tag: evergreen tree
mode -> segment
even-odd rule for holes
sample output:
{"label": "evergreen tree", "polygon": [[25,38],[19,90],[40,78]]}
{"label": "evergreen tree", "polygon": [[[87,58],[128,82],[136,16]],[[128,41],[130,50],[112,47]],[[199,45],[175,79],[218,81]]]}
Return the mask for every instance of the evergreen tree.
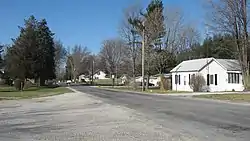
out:
{"label": "evergreen tree", "polygon": [[3,66],[3,60],[2,56],[3,48],[5,46],[1,45],[0,46],[0,68],[4,67]]}
{"label": "evergreen tree", "polygon": [[40,85],[44,85],[45,80],[54,79],[56,78],[55,71],[55,50],[53,36],[54,35],[49,28],[45,19],[43,19],[39,22],[38,23],[38,31],[37,35],[38,39],[38,49],[37,56],[39,57],[38,64],[40,65],[37,65],[36,69],[39,74],[40,78]]}
{"label": "evergreen tree", "polygon": [[24,80],[28,78],[33,79],[40,79],[40,85],[44,85],[45,80],[51,79],[55,79],[55,51],[53,39],[53,34],[48,27],[45,19],[41,20],[42,21],[37,21],[34,16],[30,16],[30,18],[25,21],[24,27],[20,27],[20,35],[15,39],[13,39],[13,43],[12,47],[8,48],[6,56],[6,69],[12,78],[18,78]]}
{"label": "evergreen tree", "polygon": [[15,39],[13,39],[13,43],[14,42],[13,46],[8,49],[6,57],[6,68],[13,78],[18,78],[23,80],[27,78],[34,78],[36,74],[35,75],[35,70],[36,62],[34,61],[36,57],[35,53],[37,45],[38,45],[36,35],[37,35],[36,28],[37,22],[34,16],[32,16],[27,20],[25,20],[25,24],[24,27],[19,27],[20,29],[20,35]]}

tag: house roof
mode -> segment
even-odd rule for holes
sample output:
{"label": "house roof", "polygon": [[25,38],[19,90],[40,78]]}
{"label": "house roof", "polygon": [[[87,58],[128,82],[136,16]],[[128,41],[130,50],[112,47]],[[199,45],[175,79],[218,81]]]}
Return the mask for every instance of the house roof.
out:
{"label": "house roof", "polygon": [[[164,73],[164,75],[163,73],[164,77],[171,77],[171,73]],[[155,74],[157,75],[152,75],[155,77],[159,77],[163,74]]]}
{"label": "house roof", "polygon": [[241,67],[239,61],[238,60],[230,59],[216,59],[219,63],[227,69],[227,71],[241,71]]}
{"label": "house roof", "polygon": [[204,58],[200,59],[188,60],[184,61],[171,70],[171,72],[181,72],[194,71],[198,71],[202,70],[205,66],[213,61],[215,61],[225,69],[228,71],[240,71],[241,69],[239,62],[237,60],[229,59],[223,59],[207,58]]}

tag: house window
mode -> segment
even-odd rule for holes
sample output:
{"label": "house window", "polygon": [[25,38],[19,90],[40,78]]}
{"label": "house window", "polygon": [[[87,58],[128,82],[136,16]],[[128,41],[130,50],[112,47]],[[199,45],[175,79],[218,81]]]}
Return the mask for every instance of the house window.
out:
{"label": "house window", "polygon": [[236,83],[239,84],[239,73],[236,73]]}
{"label": "house window", "polygon": [[180,86],[180,75],[175,75],[175,84],[179,84]]}
{"label": "house window", "polygon": [[186,85],[186,76],[184,76],[184,85]]}
{"label": "house window", "polygon": [[228,73],[228,83],[235,84],[239,84],[239,73]]}
{"label": "house window", "polygon": [[214,84],[214,79],[213,75],[210,75],[210,84]]}
{"label": "house window", "polygon": [[210,84],[214,84],[214,75],[211,75],[207,74],[207,83],[208,87]]}

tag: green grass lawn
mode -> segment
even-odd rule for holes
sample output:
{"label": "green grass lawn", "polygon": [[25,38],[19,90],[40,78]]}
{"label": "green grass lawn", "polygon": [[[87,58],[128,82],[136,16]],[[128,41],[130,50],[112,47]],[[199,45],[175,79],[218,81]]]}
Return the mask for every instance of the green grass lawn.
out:
{"label": "green grass lawn", "polygon": [[250,94],[210,94],[208,95],[200,95],[194,96],[192,97],[201,98],[213,99],[218,100],[224,100],[243,102],[250,102]]}
{"label": "green grass lawn", "polygon": [[[97,85],[108,85],[112,86],[113,84],[113,80],[111,79],[96,79],[98,80],[94,80],[94,83]],[[118,81],[118,85],[121,81],[121,79],[117,79],[119,80],[115,79],[115,83],[114,81],[115,85],[116,85]]]}
{"label": "green grass lawn", "polygon": [[12,99],[29,98],[42,97],[56,95],[65,93],[72,92],[70,89],[63,87],[53,88],[39,87],[41,88],[36,87],[32,87],[27,89],[23,91],[18,91],[13,87],[1,87],[0,85],[0,100],[7,99]]}

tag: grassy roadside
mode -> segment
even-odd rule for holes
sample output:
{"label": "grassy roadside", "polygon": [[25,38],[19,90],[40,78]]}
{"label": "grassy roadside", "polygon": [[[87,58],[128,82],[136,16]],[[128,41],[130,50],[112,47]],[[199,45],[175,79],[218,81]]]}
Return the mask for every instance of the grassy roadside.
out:
{"label": "grassy roadside", "polygon": [[200,95],[194,96],[192,97],[199,98],[213,99],[216,100],[224,100],[238,102],[250,102],[250,94],[209,94],[207,95]]}
{"label": "grassy roadside", "polygon": [[0,100],[18,99],[33,98],[40,97],[44,97],[49,96],[62,94],[70,92],[73,92],[69,89],[64,87],[51,88],[43,87],[40,88],[36,87],[32,87],[27,89],[23,91],[18,91],[13,87],[0,87]]}
{"label": "grassy roadside", "polygon": [[[186,93],[190,93],[192,92],[179,91],[175,91],[167,90],[163,91],[158,88],[151,88],[149,89],[144,91],[143,93],[148,94],[173,94]],[[141,88],[134,89],[130,87],[98,87],[102,89],[112,90],[121,91],[136,92],[142,92]]]}
{"label": "grassy roadside", "polygon": [[[95,81],[94,79],[94,84],[97,85],[104,85],[109,86],[107,85],[112,86],[113,84],[113,79],[96,79]],[[114,83],[116,86],[118,82],[118,84],[121,83],[121,79],[115,79]]]}

